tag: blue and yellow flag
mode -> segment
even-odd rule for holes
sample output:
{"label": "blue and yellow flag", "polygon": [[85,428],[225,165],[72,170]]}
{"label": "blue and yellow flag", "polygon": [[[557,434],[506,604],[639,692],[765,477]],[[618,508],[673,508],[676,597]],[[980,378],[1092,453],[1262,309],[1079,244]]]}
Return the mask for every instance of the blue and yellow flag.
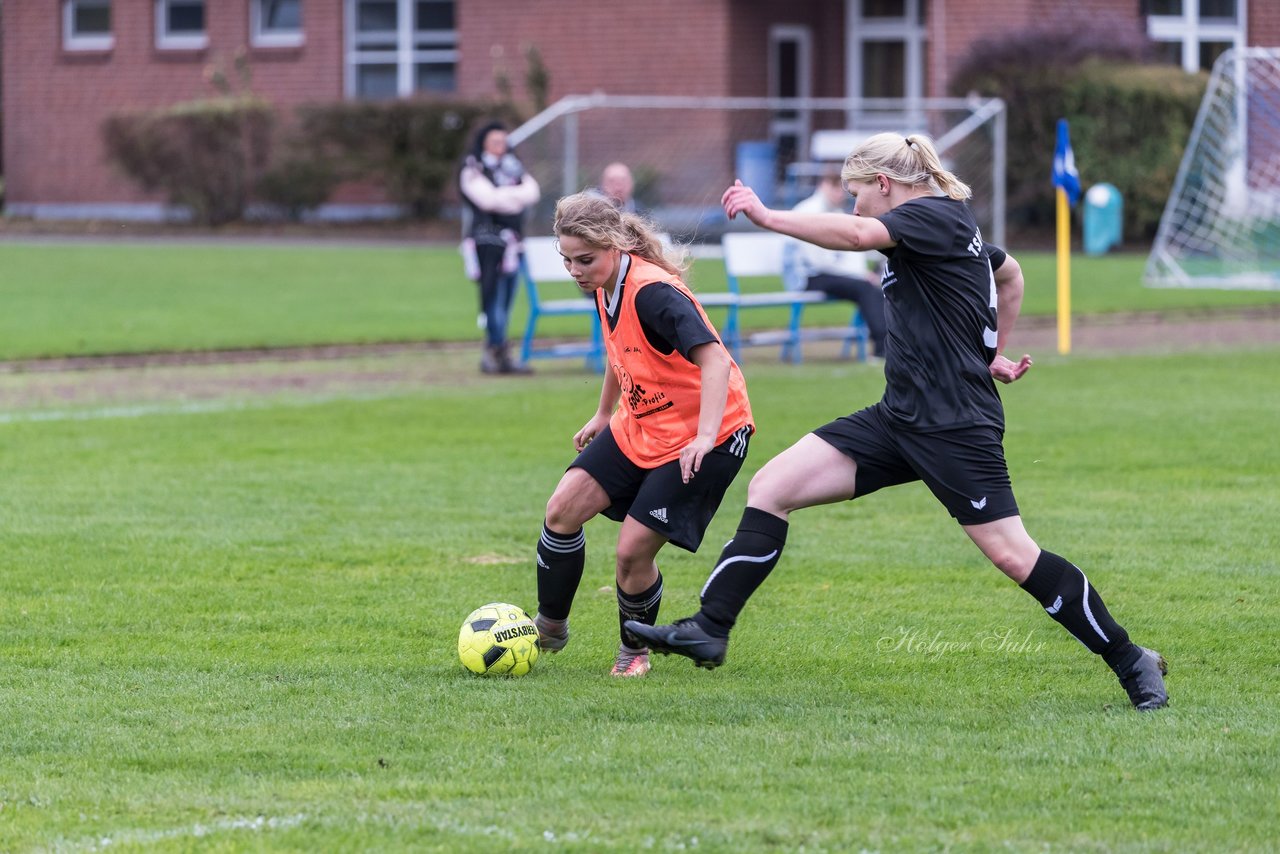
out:
{"label": "blue and yellow flag", "polygon": [[1076,204],[1081,194],[1080,180],[1069,138],[1068,123],[1064,117],[1057,122],[1057,139],[1053,163],[1053,186],[1064,189],[1072,206]]}
{"label": "blue and yellow flag", "polygon": [[1081,192],[1079,177],[1069,139],[1067,120],[1063,118],[1058,120],[1056,145],[1053,164],[1053,182],[1055,189],[1057,217],[1058,323],[1059,353],[1068,354],[1071,348],[1070,267],[1070,209],[1079,199]]}

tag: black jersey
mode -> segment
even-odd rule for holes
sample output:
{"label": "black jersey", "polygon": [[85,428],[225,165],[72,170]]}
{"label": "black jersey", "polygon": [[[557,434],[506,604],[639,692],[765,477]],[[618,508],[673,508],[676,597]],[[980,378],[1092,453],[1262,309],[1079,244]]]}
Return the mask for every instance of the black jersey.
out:
{"label": "black jersey", "polygon": [[[665,355],[677,350],[688,360],[690,352],[699,345],[720,340],[714,331],[708,327],[687,296],[665,282],[659,282],[642,289],[636,297],[635,309],[646,339],[654,349]],[[625,255],[614,299],[606,305],[606,314],[611,328],[616,327],[618,307],[621,303],[621,293],[625,285],[622,281],[630,264],[630,257]]]}
{"label": "black jersey", "polygon": [[924,197],[904,202],[879,218],[897,245],[883,252],[889,260],[881,282],[886,300],[887,336],[885,358],[886,390],[880,406],[892,423],[904,429],[929,431],[976,425],[1004,426],[1002,403],[988,367],[996,355],[996,294],[991,255],[996,252],[999,263],[1005,259],[1001,250],[986,246],[967,203],[945,197]]}

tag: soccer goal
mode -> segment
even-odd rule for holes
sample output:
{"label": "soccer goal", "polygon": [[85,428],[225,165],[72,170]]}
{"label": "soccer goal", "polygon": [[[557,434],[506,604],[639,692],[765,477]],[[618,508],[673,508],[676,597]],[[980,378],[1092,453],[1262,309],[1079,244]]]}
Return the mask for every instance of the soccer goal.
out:
{"label": "soccer goal", "polygon": [[816,176],[845,158],[855,143],[878,131],[925,132],[935,140],[941,159],[975,191],[971,203],[985,238],[999,245],[1004,237],[1005,104],[998,99],[791,99],[677,96],[621,96],[600,94],[566,96],[509,135],[525,165],[542,184],[543,200],[531,215],[530,233],[549,234],[555,198],[598,184],[604,166],[617,160],[628,165],[634,175],[636,202],[666,231],[679,239],[717,245],[724,230],[744,227],[743,223],[728,224],[720,208],[720,196],[736,177],[745,180],[771,207],[791,207],[810,193]]}
{"label": "soccer goal", "polygon": [[1216,61],[1145,270],[1145,281],[1151,286],[1280,289],[1280,48],[1247,48],[1227,51]]}

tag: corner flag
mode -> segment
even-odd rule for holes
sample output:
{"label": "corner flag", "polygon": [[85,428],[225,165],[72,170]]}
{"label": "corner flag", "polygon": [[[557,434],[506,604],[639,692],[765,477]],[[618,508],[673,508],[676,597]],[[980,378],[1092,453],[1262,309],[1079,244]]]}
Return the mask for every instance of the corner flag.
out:
{"label": "corner flag", "polygon": [[1057,138],[1053,164],[1053,185],[1066,191],[1070,205],[1074,206],[1081,195],[1081,187],[1074,156],[1069,139],[1068,123],[1066,119],[1059,119],[1057,125]]}
{"label": "corner flag", "polygon": [[1058,119],[1057,128],[1057,139],[1053,162],[1052,180],[1055,187],[1057,218],[1058,324],[1058,348],[1060,354],[1069,354],[1071,347],[1070,292],[1070,208],[1079,200],[1081,189],[1073,152],[1070,145],[1067,119]]}

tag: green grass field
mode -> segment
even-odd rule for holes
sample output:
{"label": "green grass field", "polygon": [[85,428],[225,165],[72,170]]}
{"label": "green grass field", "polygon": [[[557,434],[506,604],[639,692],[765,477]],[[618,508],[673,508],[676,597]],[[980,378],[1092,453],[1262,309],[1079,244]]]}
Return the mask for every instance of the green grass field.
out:
{"label": "green grass field", "polygon": [[[0,851],[1032,851],[1273,851],[1280,762],[1280,654],[1275,643],[1280,504],[1275,350],[1114,359],[1047,359],[1006,391],[1009,462],[1031,535],[1081,565],[1135,638],[1170,658],[1170,709],[1135,714],[1112,675],[985,561],[922,488],[912,486],[796,515],[786,558],[743,615],[725,667],[708,674],[682,660],[660,659],[647,679],[621,683],[606,676],[618,638],[611,583],[614,524],[590,522],[588,570],[575,607],[572,644],[521,680],[485,680],[463,672],[453,649],[462,617],[490,599],[535,606],[532,555],[546,498],[571,455],[570,438],[596,405],[598,378],[573,370],[543,370],[533,380],[444,381],[475,372],[468,353],[421,354],[440,378],[380,395],[276,395],[128,408],[12,406],[0,421],[0,709]],[[868,366],[816,361],[785,367],[768,355],[746,365],[760,434],[699,555],[663,553],[667,619],[690,612],[720,544],[732,534],[751,472],[808,429],[877,398],[883,379]],[[17,300],[27,323],[48,310],[43,335],[13,343],[14,313],[3,314],[8,355],[74,349],[53,319],[88,310],[68,294],[60,309]],[[373,274],[349,284],[384,335],[404,292]],[[294,303],[330,335],[353,314]],[[230,253],[192,251],[213,289]],[[427,251],[384,252],[397,264],[426,267]],[[134,328],[129,347],[174,346]],[[264,322],[260,340],[285,340],[287,331]],[[19,293],[6,261],[5,301]]]}
{"label": "green grass field", "polygon": [[[63,355],[427,340],[478,341],[476,286],[465,278],[455,249],[388,246],[227,244],[222,245],[71,243],[41,244],[0,243],[0,360]],[[1073,311],[1084,314],[1115,311],[1190,310],[1279,304],[1280,292],[1148,289],[1139,284],[1144,257],[1126,255],[1098,258],[1078,257],[1073,264]],[[1051,314],[1057,309],[1054,258],[1044,253],[1019,255],[1027,275],[1026,315]],[[721,262],[709,259],[695,262],[689,280],[694,290],[719,291],[726,287]],[[540,335],[586,337],[584,318],[549,318],[540,327]],[[808,308],[805,322],[817,325],[845,324],[849,313],[842,303]],[[785,326],[785,309],[743,312],[744,327],[754,329]],[[522,294],[517,300],[511,331],[514,339],[522,335],[528,306]],[[551,299],[577,293],[571,284],[550,288]],[[748,281],[747,290],[777,288],[777,282]],[[712,310],[713,321],[722,322],[722,315]]]}

